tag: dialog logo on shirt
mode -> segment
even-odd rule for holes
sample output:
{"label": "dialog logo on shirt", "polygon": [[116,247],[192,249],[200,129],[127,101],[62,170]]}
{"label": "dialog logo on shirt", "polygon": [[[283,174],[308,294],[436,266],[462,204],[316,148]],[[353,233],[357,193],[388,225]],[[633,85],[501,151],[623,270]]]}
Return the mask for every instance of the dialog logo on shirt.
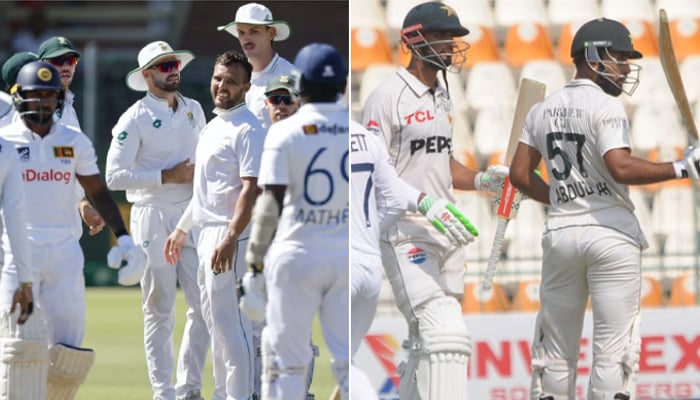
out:
{"label": "dialog logo on shirt", "polygon": [[71,172],[67,171],[63,171],[51,169],[47,171],[45,170],[43,171],[31,169],[28,169],[23,172],[23,177],[24,181],[29,182],[61,182],[66,184],[70,183],[71,179]]}
{"label": "dialog logo on shirt", "polygon": [[410,249],[408,252],[408,261],[412,263],[417,265],[421,264],[426,261],[427,256],[426,255],[423,249],[415,247],[415,248]]}
{"label": "dialog logo on shirt", "polygon": [[53,147],[53,151],[55,159],[56,158],[74,158],[74,150],[72,146],[61,146],[57,147]]}
{"label": "dialog logo on shirt", "polygon": [[20,159],[20,161],[25,162],[31,161],[30,160],[30,151],[29,147],[23,146],[25,147],[17,147],[17,149]]}

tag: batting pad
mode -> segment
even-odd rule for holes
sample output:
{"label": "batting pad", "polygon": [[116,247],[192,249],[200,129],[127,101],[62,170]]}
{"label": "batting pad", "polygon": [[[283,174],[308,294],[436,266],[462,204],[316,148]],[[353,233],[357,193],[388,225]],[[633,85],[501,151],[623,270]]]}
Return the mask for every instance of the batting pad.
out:
{"label": "batting pad", "polygon": [[73,400],[79,388],[86,378],[95,360],[95,354],[92,349],[80,348],[58,343],[51,347],[50,351],[50,365],[48,373],[48,386],[47,393],[48,395],[47,400]]}
{"label": "batting pad", "polygon": [[443,297],[429,301],[423,309],[417,310],[419,338],[412,337],[408,344],[409,356],[407,361],[402,363],[397,370],[400,375],[399,397],[404,400],[461,399],[467,398],[467,385],[466,381],[468,358],[471,353],[471,338],[462,320],[460,304],[452,297]]}
{"label": "batting pad", "polygon": [[49,361],[46,323],[40,310],[35,308],[34,313],[25,324],[20,326],[16,322],[20,314],[19,309],[14,313],[5,312],[0,315],[0,400],[46,400],[46,384]]}

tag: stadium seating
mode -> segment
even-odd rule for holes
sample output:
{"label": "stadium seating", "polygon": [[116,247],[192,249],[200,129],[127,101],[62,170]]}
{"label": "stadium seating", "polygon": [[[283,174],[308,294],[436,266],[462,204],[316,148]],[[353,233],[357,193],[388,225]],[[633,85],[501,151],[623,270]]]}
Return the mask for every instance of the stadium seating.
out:
{"label": "stadium seating", "polygon": [[600,13],[599,5],[597,0],[578,0],[574,1],[568,0],[549,0],[547,8],[548,19],[550,24],[559,25],[569,24],[579,22],[584,22],[599,17]]}
{"label": "stadium seating", "polygon": [[462,313],[481,313],[502,312],[507,311],[511,308],[506,290],[497,282],[494,282],[491,290],[487,293],[481,292],[481,284],[476,282],[469,282],[465,284],[464,295],[462,302]]}
{"label": "stadium seating", "polygon": [[642,307],[659,307],[664,305],[664,295],[662,285],[660,281],[656,279],[647,276],[643,276],[641,282],[641,303],[640,303]]}
{"label": "stadium seating", "polygon": [[690,104],[697,104],[700,99],[700,54],[695,55],[689,55],[679,64],[680,73],[684,84],[684,88]]}
{"label": "stadium seating", "polygon": [[494,7],[494,15],[497,26],[508,27],[516,24],[525,23],[535,23],[544,25],[547,24],[547,14],[545,4],[543,0],[495,0]]}
{"label": "stadium seating", "polygon": [[524,22],[509,26],[504,45],[505,59],[508,64],[513,67],[521,67],[528,62],[533,60],[554,59],[552,42],[550,39],[547,29],[544,25],[531,22]]}
{"label": "stadium seating", "polygon": [[700,55],[700,18],[695,18],[685,17],[672,20],[669,25],[674,54],[680,63],[688,57]]}
{"label": "stadium seating", "polygon": [[484,26],[490,28],[494,27],[495,23],[493,11],[490,4],[490,0],[443,0],[443,2],[453,8],[460,19],[461,24],[471,31],[469,38],[473,33],[473,27],[478,26]]}
{"label": "stadium seating", "polygon": [[628,20],[621,20],[631,33],[634,48],[641,52],[645,57],[658,56],[659,52],[658,47],[658,42],[656,33],[651,21],[639,19],[630,19]]}
{"label": "stadium seating", "polygon": [[483,109],[490,108],[501,109],[513,107],[515,102],[516,96],[515,81],[510,68],[505,62],[485,62],[471,66],[467,80],[466,95],[466,100],[470,108],[476,111]]}
{"label": "stadium seating", "polygon": [[424,2],[424,0],[387,0],[386,3],[385,13],[387,28],[387,37],[391,43],[400,40],[400,31],[402,27],[404,18],[410,9],[419,4]]}
{"label": "stadium seating", "polygon": [[693,306],[698,304],[696,301],[696,281],[694,277],[688,276],[678,276],[673,280],[669,299],[667,305],[672,306]]}
{"label": "stadium seating", "polygon": [[522,311],[529,312],[538,311],[540,307],[540,299],[539,294],[540,284],[540,280],[524,280],[519,282],[515,291],[512,302],[512,311]]}
{"label": "stadium seating", "polygon": [[548,95],[557,90],[562,89],[569,79],[566,74],[562,65],[557,61],[552,59],[550,60],[535,60],[527,62],[521,69],[520,77],[519,81],[525,78],[533,79],[541,82],[546,85],[546,94]]}
{"label": "stadium seating", "polygon": [[384,64],[393,63],[393,56],[391,48],[386,38],[384,30],[380,28],[361,27],[351,29],[351,50],[352,54],[351,61],[351,68],[353,71],[362,70],[373,64]]}
{"label": "stadium seating", "polygon": [[585,21],[584,21],[574,23],[574,22],[563,24],[559,30],[556,54],[557,59],[562,65],[573,66],[571,54],[571,46],[574,34]]}
{"label": "stadium seating", "polygon": [[467,56],[466,66],[473,66],[479,63],[488,62],[495,62],[500,60],[498,44],[492,31],[488,26],[482,25],[475,25],[469,28],[471,33],[466,38],[470,46]]}
{"label": "stadium seating", "polygon": [[358,100],[360,107],[364,107],[364,102],[374,89],[390,75],[396,73],[398,67],[394,64],[375,64],[371,65],[363,72],[359,88],[359,98]]}
{"label": "stadium seating", "polygon": [[638,0],[632,3],[628,0],[601,0],[601,15],[607,18],[615,19],[620,21],[631,20],[656,21],[656,13],[650,0]]}
{"label": "stadium seating", "polygon": [[656,9],[665,9],[669,20],[674,20],[680,18],[700,18],[700,3],[696,0],[656,0]]}
{"label": "stadium seating", "polygon": [[353,0],[353,5],[350,9],[350,20],[351,28],[365,27],[386,29],[386,25],[383,7],[378,0]]}

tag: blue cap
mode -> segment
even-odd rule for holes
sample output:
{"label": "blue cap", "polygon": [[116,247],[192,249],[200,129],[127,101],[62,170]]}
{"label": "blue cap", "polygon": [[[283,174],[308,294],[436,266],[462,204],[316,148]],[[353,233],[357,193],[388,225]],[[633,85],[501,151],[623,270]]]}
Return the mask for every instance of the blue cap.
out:
{"label": "blue cap", "polygon": [[295,58],[294,65],[304,80],[317,84],[344,84],[347,78],[347,73],[341,57],[337,50],[331,45],[324,43],[312,43],[302,48],[297,54]]}

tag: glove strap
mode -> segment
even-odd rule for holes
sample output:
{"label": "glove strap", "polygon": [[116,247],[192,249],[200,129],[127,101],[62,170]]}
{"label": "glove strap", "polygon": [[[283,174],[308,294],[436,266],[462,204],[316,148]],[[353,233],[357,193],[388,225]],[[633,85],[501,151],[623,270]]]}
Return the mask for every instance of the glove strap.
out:
{"label": "glove strap", "polygon": [[426,195],[421,201],[418,205],[418,210],[421,214],[425,215],[435,202],[431,197]]}

